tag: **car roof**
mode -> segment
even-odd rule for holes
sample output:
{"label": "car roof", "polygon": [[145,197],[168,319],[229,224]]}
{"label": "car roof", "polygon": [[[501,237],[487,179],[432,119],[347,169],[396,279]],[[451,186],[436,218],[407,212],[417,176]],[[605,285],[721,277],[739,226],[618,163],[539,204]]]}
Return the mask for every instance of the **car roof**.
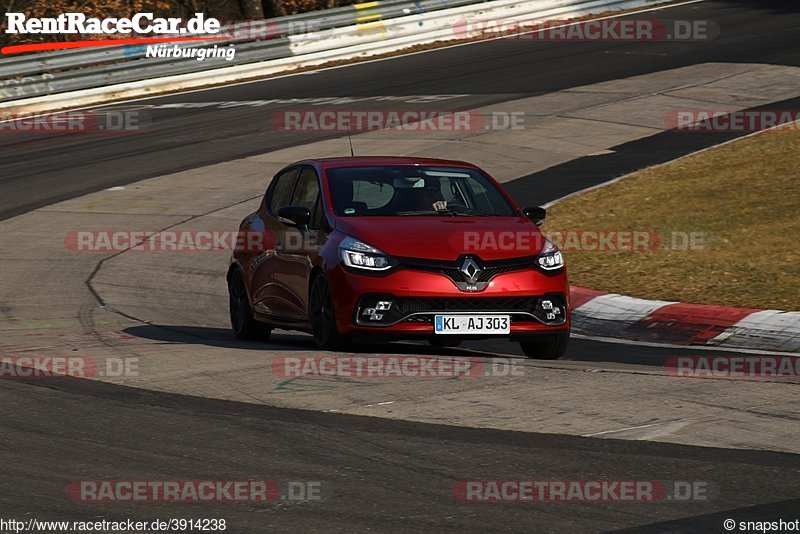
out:
{"label": "car roof", "polygon": [[343,157],[312,159],[299,162],[297,164],[317,164],[324,169],[345,167],[364,166],[387,165],[418,165],[441,166],[459,167],[468,168],[478,168],[474,165],[463,161],[418,157],[376,156],[357,156],[355,157]]}

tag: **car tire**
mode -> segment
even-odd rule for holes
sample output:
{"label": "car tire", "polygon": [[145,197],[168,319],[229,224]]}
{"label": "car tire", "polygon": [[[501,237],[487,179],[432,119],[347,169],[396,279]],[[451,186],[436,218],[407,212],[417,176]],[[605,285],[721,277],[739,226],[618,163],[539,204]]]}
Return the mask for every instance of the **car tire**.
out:
{"label": "car tire", "polygon": [[241,271],[237,268],[232,271],[228,281],[229,299],[229,306],[231,325],[233,331],[237,338],[250,340],[254,339],[267,340],[272,332],[270,328],[254,319],[243,277]]}
{"label": "car tire", "polygon": [[340,333],[337,328],[331,289],[327,278],[323,275],[318,275],[312,283],[309,298],[309,320],[314,340],[318,347],[327,350],[335,350],[344,348],[349,342],[349,337]]}
{"label": "car tire", "polygon": [[555,360],[560,358],[565,352],[568,344],[569,336],[569,332],[564,332],[553,336],[549,336],[540,340],[520,342],[521,349],[526,356],[532,359]]}
{"label": "car tire", "polygon": [[463,340],[459,339],[446,339],[442,337],[436,337],[429,340],[429,344],[433,347],[438,348],[457,348],[462,344]]}

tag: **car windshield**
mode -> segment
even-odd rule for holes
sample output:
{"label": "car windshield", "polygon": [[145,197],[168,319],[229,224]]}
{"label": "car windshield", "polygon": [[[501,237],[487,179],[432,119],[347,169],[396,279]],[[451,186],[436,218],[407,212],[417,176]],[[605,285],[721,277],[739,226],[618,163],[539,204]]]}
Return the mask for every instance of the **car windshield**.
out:
{"label": "car windshield", "polygon": [[329,169],[327,173],[335,213],[341,216],[517,216],[516,211],[494,184],[477,169],[454,167],[398,165],[394,166],[346,167]]}

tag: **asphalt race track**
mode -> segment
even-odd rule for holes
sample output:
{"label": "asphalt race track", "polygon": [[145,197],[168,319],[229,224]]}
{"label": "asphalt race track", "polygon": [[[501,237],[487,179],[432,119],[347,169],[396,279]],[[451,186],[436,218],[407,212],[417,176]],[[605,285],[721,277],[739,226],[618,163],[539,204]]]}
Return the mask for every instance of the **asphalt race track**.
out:
{"label": "asphalt race track", "polygon": [[[225,370],[257,350],[270,358],[282,351],[314,351],[307,335],[279,334],[271,345],[240,345],[216,318],[226,311],[186,310],[185,327],[169,324],[155,294],[150,309],[121,300],[103,301],[113,271],[126,260],[112,259],[79,278],[110,311],[125,309],[126,336],[155,343],[153,351],[194,354],[200,365],[214,365],[220,374],[181,389],[171,389],[169,373],[154,387],[78,379],[0,381],[5,458],[0,496],[4,517],[72,520],[187,517],[226,518],[230,532],[590,532],[628,529],[632,532],[723,532],[723,521],[797,519],[800,508],[800,457],[790,440],[799,435],[796,384],[783,384],[777,397],[760,396],[760,385],[729,381],[664,381],[651,395],[641,381],[642,404],[608,400],[630,382],[648,380],[671,355],[707,354],[701,351],[573,339],[564,361],[551,367],[520,360],[541,379],[526,398],[511,398],[507,425],[502,412],[485,429],[467,419],[452,424],[431,405],[431,417],[359,411],[337,414],[294,397],[288,404],[269,405],[274,396],[243,403],[251,391],[201,395],[210,382],[226,379]],[[723,29],[711,42],[593,43],[543,43],[492,41],[276,79],[117,104],[111,109],[141,109],[150,119],[146,136],[16,134],[1,137],[0,221],[105,189],[336,138],[342,134],[276,133],[268,124],[273,113],[298,106],[296,101],[253,106],[240,103],[279,99],[363,98],[353,109],[411,108],[449,110],[491,106],[585,86],[705,64],[752,64],[800,67],[800,6],[791,1],[728,0],[692,3],[638,16],[713,20]],[[65,487],[76,480],[235,480],[258,479],[323,481],[331,493],[322,502],[228,503],[77,503],[66,497]],[[649,164],[665,161],[732,138],[736,135],[653,133],[597,156],[584,156],[516,175],[504,184],[520,202],[541,204]],[[705,480],[711,489],[706,501],[643,503],[475,503],[456,500],[453,487],[461,480]],[[612,421],[661,402],[673,405],[693,396],[710,411],[701,416],[682,406],[686,419],[707,427],[682,444],[661,435],[571,431],[570,413]],[[716,402],[764,419],[762,445],[734,437],[712,446],[723,431],[715,426]],[[554,398],[570,399],[553,427],[539,420],[540,432],[517,421],[529,408],[532,414]],[[441,353],[518,358],[516,345],[488,341],[465,344],[464,350]],[[58,316],[70,294],[53,295],[40,317]],[[6,299],[16,298],[13,287],[3,289],[0,311],[5,331],[12,329]],[[425,353],[427,345],[359,348],[363,351]],[[796,110],[798,92],[758,106]],[[589,379],[618,374],[609,390],[594,390]],[[438,386],[412,384],[403,394],[423,398]],[[459,404],[465,413],[491,400],[476,388],[476,399]],[[237,175],[219,175],[216,194],[237,183]],[[199,302],[219,302],[214,289],[197,288]],[[364,405],[367,397],[349,390],[330,394],[353,396]],[[15,259],[16,250],[4,249],[4,259]],[[782,433],[770,447],[770,430]],[[229,362],[219,358],[238,352]]]}
{"label": "asphalt race track", "polygon": [[[308,532],[440,532],[585,532],[680,519],[670,527],[690,532],[716,532],[727,517],[739,519],[786,517],[797,511],[797,459],[791,454],[701,448],[632,441],[601,440],[541,434],[502,432],[388,421],[376,425],[373,419],[163,395],[91,382],[68,381],[53,388],[3,383],[2,398],[8,414],[2,432],[5,443],[25,443],[8,451],[2,485],[5,514],[24,509],[32,516],[80,520],[92,515],[114,518],[225,517],[235,532],[297,531]],[[247,479],[268,471],[270,478],[323,481],[332,485],[333,496],[322,502],[247,505],[203,504],[126,504],[71,503],[64,498],[64,488],[70,480],[90,478],[97,472],[110,479],[179,479],[189,471],[198,479]],[[462,479],[518,479],[532,473],[554,479],[684,480],[710,476],[724,489],[710,503],[601,503],[588,505],[573,503],[459,503],[453,499],[453,486]],[[51,417],[55,404],[70,422],[54,426]],[[750,509],[751,502],[770,503]]]}
{"label": "asphalt race track", "polygon": [[[800,50],[793,44],[797,23],[797,8],[791,1],[733,0],[685,5],[664,12],[667,19],[711,19],[725,29],[718,38],[707,42],[589,43],[539,43],[498,41],[469,45],[313,73],[141,101],[150,104],[247,101],[294,98],[403,96],[416,95],[469,95],[463,98],[426,105],[436,110],[464,109],[601,82],[707,62],[761,63],[800,66]],[[320,139],[320,133],[277,134],[268,127],[270,116],[282,106],[271,106],[268,111],[246,106],[225,108],[153,109],[152,127],[144,137],[70,139],[66,142],[51,135],[13,136],[0,140],[4,156],[4,170],[0,184],[0,217],[8,217],[67,198],[176,171],[244,157]],[[380,109],[381,102],[357,103],[354,108]],[[569,187],[553,193],[558,197],[571,191]],[[714,144],[721,138],[710,136],[705,143]],[[684,146],[684,154],[697,148]]]}

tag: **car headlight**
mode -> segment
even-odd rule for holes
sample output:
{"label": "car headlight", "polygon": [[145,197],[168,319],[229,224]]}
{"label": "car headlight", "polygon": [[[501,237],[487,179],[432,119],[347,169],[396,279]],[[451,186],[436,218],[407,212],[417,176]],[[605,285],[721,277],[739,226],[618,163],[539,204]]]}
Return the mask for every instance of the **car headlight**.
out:
{"label": "car headlight", "polygon": [[348,236],[339,243],[339,255],[342,262],[345,266],[353,268],[374,271],[381,271],[386,270],[392,267],[392,261],[390,257],[378,249],[352,237]]}
{"label": "car headlight", "polygon": [[562,253],[558,247],[548,239],[545,239],[544,247],[536,259],[538,265],[542,270],[552,271],[562,268],[565,264]]}

